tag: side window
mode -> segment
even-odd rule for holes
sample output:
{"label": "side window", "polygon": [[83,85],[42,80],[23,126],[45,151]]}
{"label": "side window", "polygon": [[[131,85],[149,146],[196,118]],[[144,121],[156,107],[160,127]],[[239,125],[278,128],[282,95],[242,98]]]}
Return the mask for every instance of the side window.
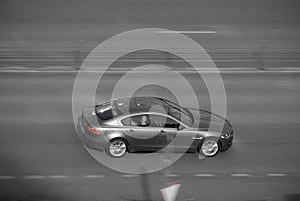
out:
{"label": "side window", "polygon": [[152,127],[164,127],[166,122],[166,117],[164,116],[151,114],[149,115],[150,125]]}
{"label": "side window", "polygon": [[147,115],[135,115],[137,116],[133,116],[125,118],[122,120],[121,121],[124,126],[132,126],[145,127],[149,126],[149,116]]}
{"label": "side window", "polygon": [[150,122],[150,126],[153,127],[170,128],[179,128],[180,124],[174,120],[168,117],[160,115],[154,115],[150,114],[149,116]]}
{"label": "side window", "polygon": [[165,128],[177,128],[177,130],[180,126],[180,124],[176,121],[170,118],[167,118],[166,125],[165,123]]}
{"label": "side window", "polygon": [[122,124],[125,126],[131,126],[131,121],[130,117],[126,118],[125,118],[121,120]]}

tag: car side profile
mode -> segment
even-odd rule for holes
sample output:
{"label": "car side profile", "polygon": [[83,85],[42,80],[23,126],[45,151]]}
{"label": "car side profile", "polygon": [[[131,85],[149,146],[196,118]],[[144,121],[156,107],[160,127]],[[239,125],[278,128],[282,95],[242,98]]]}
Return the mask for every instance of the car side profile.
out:
{"label": "car side profile", "polygon": [[[166,99],[155,97],[132,97],[113,100],[98,104],[94,107],[88,107],[84,109],[82,114],[79,118],[77,130],[80,137],[85,146],[97,150],[104,151],[109,155],[113,157],[122,157],[128,152],[158,152],[163,150],[168,147],[175,152],[180,151],[197,152],[204,156],[210,157],[214,156],[220,152],[227,150],[231,145],[233,140],[233,131],[232,126],[228,120],[222,117],[207,111],[182,107]],[[221,125],[221,129],[210,129],[220,127]],[[159,108],[159,110],[152,109]]]}

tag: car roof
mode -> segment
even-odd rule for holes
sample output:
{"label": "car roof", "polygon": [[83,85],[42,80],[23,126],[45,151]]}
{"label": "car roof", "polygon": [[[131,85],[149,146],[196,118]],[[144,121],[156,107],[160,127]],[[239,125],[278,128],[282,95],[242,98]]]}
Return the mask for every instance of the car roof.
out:
{"label": "car roof", "polygon": [[[111,101],[104,102],[96,106],[95,110],[98,117],[103,121],[109,120],[112,118],[122,118],[129,115],[144,113],[148,113],[150,112],[165,115],[163,114],[168,114],[168,116],[174,117],[175,113],[172,104],[177,104],[170,101],[160,97],[144,96],[136,96],[134,97],[128,97],[110,100]],[[187,115],[191,122],[193,122],[193,116],[191,112],[186,109],[180,111]]]}
{"label": "car roof", "polygon": [[[116,117],[131,114],[147,112],[151,111],[155,112],[166,113],[167,110],[168,112],[168,106],[164,99],[156,97],[145,97],[140,96],[136,97],[128,97],[110,100],[97,105],[95,106],[99,108],[99,110],[96,109],[97,114],[102,116],[102,114],[107,113],[112,113],[110,114],[105,114],[108,115],[108,117],[103,119],[109,119],[109,116],[112,116]],[[107,112],[107,110],[111,110],[111,112]]]}
{"label": "car roof", "polygon": [[123,98],[115,100],[114,105],[115,103],[115,107],[119,109],[123,114],[142,112],[148,112],[151,110],[158,109],[158,107],[165,110],[165,112],[168,108],[168,105],[163,101],[165,100],[160,98],[154,97],[132,97],[130,98]]}

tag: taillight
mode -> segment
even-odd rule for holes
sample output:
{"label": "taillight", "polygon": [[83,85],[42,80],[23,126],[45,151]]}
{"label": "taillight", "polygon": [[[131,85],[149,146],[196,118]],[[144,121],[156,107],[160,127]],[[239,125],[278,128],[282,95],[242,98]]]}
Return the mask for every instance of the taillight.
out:
{"label": "taillight", "polygon": [[92,133],[97,134],[101,134],[99,130],[95,128],[91,127],[88,125],[86,125],[87,130]]}

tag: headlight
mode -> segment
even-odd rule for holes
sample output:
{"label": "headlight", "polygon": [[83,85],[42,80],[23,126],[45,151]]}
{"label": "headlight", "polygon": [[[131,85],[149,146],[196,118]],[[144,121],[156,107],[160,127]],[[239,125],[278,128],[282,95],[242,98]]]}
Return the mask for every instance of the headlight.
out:
{"label": "headlight", "polygon": [[222,138],[229,138],[230,136],[230,134],[228,133],[224,133],[226,134],[222,134],[221,137]]}

